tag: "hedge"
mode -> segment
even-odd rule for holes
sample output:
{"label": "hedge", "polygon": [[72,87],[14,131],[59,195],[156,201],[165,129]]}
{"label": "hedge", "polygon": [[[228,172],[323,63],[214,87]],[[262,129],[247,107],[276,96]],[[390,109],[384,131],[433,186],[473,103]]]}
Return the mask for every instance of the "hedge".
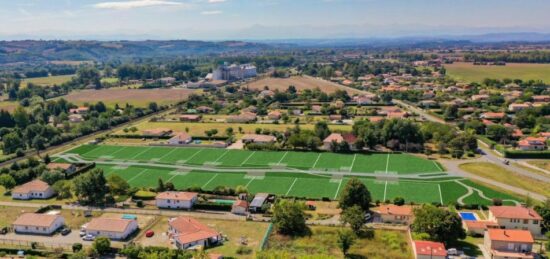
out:
{"label": "hedge", "polygon": [[503,153],[506,158],[521,158],[540,159],[550,159],[550,151],[531,151],[511,150],[504,150]]}
{"label": "hedge", "polygon": [[156,198],[157,194],[153,192],[146,191],[140,190],[134,194],[132,198],[135,200],[152,200]]}

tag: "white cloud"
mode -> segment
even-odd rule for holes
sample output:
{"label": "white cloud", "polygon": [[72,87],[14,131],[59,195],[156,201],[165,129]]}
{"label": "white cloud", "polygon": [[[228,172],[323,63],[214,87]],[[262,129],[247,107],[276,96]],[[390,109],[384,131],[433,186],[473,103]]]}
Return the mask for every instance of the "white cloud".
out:
{"label": "white cloud", "polygon": [[95,8],[102,9],[111,9],[122,10],[138,8],[146,7],[163,6],[180,6],[184,3],[162,0],[133,0],[131,1],[122,1],[104,2],[98,3],[94,5]]}
{"label": "white cloud", "polygon": [[208,0],[208,3],[214,4],[217,3],[222,3],[228,1],[226,0]]}
{"label": "white cloud", "polygon": [[203,15],[217,15],[222,13],[222,11],[218,10],[215,10],[211,11],[204,11],[200,13]]}

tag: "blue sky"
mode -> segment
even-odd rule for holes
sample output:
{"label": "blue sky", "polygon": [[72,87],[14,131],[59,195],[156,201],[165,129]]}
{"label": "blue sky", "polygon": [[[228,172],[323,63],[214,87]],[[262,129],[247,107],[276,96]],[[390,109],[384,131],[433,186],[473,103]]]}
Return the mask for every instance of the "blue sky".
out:
{"label": "blue sky", "polygon": [[418,35],[468,34],[492,32],[550,32],[550,21],[547,17],[550,6],[550,1],[544,0],[0,0],[0,38],[49,38],[69,39],[108,38],[217,39],[322,38],[327,37],[388,37]]}

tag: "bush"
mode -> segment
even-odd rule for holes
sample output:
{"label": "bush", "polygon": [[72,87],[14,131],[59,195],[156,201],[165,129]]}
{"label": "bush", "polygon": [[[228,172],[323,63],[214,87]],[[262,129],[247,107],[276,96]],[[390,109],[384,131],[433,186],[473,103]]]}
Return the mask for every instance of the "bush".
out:
{"label": "bush", "polygon": [[237,254],[242,255],[247,255],[252,253],[252,249],[250,247],[244,246],[239,246],[236,251]]}
{"label": "bush", "polygon": [[136,200],[153,200],[155,199],[157,194],[154,192],[147,191],[141,190],[139,191],[138,191],[133,195],[133,199]]}
{"label": "bush", "polygon": [[72,245],[72,249],[73,253],[75,253],[82,250],[83,246],[81,243],[75,243]]}

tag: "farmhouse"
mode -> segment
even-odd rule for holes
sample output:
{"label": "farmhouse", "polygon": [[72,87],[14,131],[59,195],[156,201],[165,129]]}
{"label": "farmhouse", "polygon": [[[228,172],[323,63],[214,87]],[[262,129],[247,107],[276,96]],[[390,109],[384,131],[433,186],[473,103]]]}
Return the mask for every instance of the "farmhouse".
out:
{"label": "farmhouse", "polygon": [[234,214],[240,215],[244,215],[247,213],[248,207],[248,202],[245,200],[237,200],[232,206],[231,212]]}
{"label": "farmhouse", "polygon": [[176,218],[170,219],[169,224],[169,230],[168,230],[170,238],[174,241],[175,246],[179,249],[187,249],[195,246],[199,246],[208,247],[222,242],[222,237],[220,233],[210,228],[193,218],[184,216],[181,216]]}
{"label": "farmhouse", "polygon": [[138,224],[136,220],[132,219],[110,218],[94,218],[86,225],[85,231],[87,235],[100,236],[106,237],[110,239],[119,240],[123,240],[128,237],[138,229]]}
{"label": "farmhouse", "polygon": [[489,229],[485,232],[484,241],[484,246],[491,254],[492,258],[496,259],[515,258],[534,258],[534,256],[531,252],[533,247],[534,241],[533,237],[529,231],[525,230],[494,229]]}
{"label": "farmhouse", "polygon": [[72,174],[76,171],[76,167],[74,164],[68,163],[57,163],[54,162],[47,164],[46,168],[51,171],[52,170],[59,170],[63,172],[68,175]]}
{"label": "farmhouse", "polygon": [[528,230],[534,235],[541,235],[541,222],[542,218],[534,209],[518,206],[490,206],[489,211],[488,220],[495,222],[503,229],[517,229]]}
{"label": "farmhouse", "polygon": [[447,252],[443,243],[428,241],[413,241],[413,248],[415,259],[447,259]]}
{"label": "farmhouse", "polygon": [[197,200],[199,194],[192,192],[161,192],[156,197],[156,205],[158,208],[177,209],[191,209]]}
{"label": "farmhouse", "polygon": [[74,114],[86,114],[89,110],[89,108],[87,107],[79,107],[77,108],[73,108],[69,110],[69,113]]}
{"label": "farmhouse", "polygon": [[74,123],[79,123],[83,121],[84,121],[84,119],[82,115],[80,114],[72,114],[68,116],[69,122]]}
{"label": "farmhouse", "polygon": [[192,142],[192,137],[188,134],[185,132],[178,132],[180,133],[176,133],[173,137],[168,140],[168,144],[173,145],[177,145],[188,144]]}
{"label": "farmhouse", "polygon": [[17,233],[34,234],[50,235],[60,228],[65,224],[64,218],[62,216],[56,215],[33,213],[24,213],[17,218],[12,224],[15,232]]}
{"label": "farmhouse", "polygon": [[167,128],[157,128],[153,129],[143,130],[142,133],[144,136],[159,137],[166,136],[172,133],[172,130]]}
{"label": "farmhouse", "polygon": [[407,225],[412,223],[414,217],[413,212],[412,206],[407,205],[399,206],[391,204],[385,205],[380,206],[378,210],[375,211],[377,216],[378,216],[380,221],[384,223],[399,224],[405,224]]}
{"label": "farmhouse", "polygon": [[546,138],[542,137],[527,137],[518,142],[518,147],[520,150],[529,151],[534,151],[545,150],[546,148]]}
{"label": "farmhouse", "polygon": [[51,197],[56,193],[54,191],[47,183],[37,179],[24,184],[17,187],[12,190],[12,198],[15,199],[25,200],[34,199],[47,199]]}
{"label": "farmhouse", "polygon": [[188,115],[183,115],[179,116],[179,120],[183,122],[199,122],[201,120],[202,116],[198,115],[192,115],[186,114]]}
{"label": "farmhouse", "polygon": [[245,134],[242,138],[242,142],[245,143],[255,143],[262,144],[273,143],[276,141],[276,137],[270,135],[252,134]]}

